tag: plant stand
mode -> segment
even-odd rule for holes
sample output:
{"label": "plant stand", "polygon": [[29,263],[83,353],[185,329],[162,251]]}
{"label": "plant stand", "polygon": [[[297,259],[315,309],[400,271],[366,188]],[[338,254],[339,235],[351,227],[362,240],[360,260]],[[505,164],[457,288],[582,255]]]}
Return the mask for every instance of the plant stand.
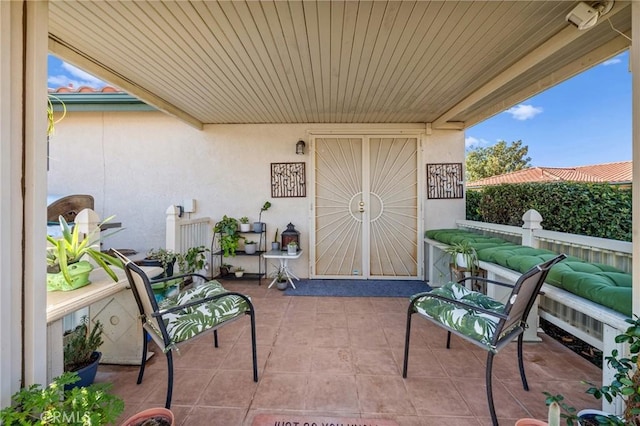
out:
{"label": "plant stand", "polygon": [[[471,276],[471,272],[469,269],[458,266],[450,262],[450,277],[451,281],[458,281],[466,277]],[[467,284],[470,290],[475,291],[486,294],[486,282],[478,280],[469,280]],[[476,267],[474,271],[474,275],[481,278],[487,278],[487,271],[481,268]]]}

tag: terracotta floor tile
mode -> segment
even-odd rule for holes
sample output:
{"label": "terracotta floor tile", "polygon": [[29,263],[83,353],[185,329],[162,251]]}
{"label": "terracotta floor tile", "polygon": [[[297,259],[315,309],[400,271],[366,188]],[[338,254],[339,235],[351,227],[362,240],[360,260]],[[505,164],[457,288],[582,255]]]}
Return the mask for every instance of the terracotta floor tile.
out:
{"label": "terracotta floor tile", "polygon": [[[451,349],[445,349],[446,332],[423,319],[415,318],[411,332],[408,379],[401,378],[404,349],[407,298],[290,297],[275,289],[267,289],[268,281],[263,280],[259,287],[256,281],[236,281],[225,283],[225,288],[250,295],[256,308],[259,383],[253,382],[248,318],[226,325],[219,330],[220,348],[214,348],[211,333],[181,347],[182,355],[175,356],[175,383],[172,406],[178,425],[203,426],[251,426],[252,419],[259,413],[280,415],[379,418],[396,420],[400,426],[475,426],[491,424],[485,394],[484,372],[486,352],[454,336]],[[602,371],[543,334],[541,343],[525,343],[524,356],[530,392],[523,391],[518,372],[515,345],[506,347],[494,359],[494,396],[500,424],[513,425],[518,417],[546,418],[543,390],[563,394],[567,402],[577,408],[593,407],[599,405],[586,391],[581,379],[599,382]],[[96,381],[112,383],[113,391],[126,401],[121,420],[144,408],[164,405],[167,380],[166,358],[152,343],[149,348],[157,353],[148,361],[143,384],[136,385],[139,366],[100,365]]]}
{"label": "terracotta floor tile", "polygon": [[202,425],[219,426],[242,425],[246,412],[244,408],[229,408],[203,407],[195,406],[182,422],[176,422],[177,425]]}
{"label": "terracotta floor tile", "polygon": [[404,381],[401,377],[365,375],[358,375],[356,378],[361,409],[363,413],[385,413],[410,414],[416,414],[415,408],[411,402]]}
{"label": "terracotta floor tile", "polygon": [[282,345],[273,347],[269,356],[266,367],[266,370],[271,373],[276,372],[285,372],[306,373],[311,371],[311,362],[312,354],[314,349],[310,346],[293,346]]}
{"label": "terracotta floor tile", "polygon": [[305,409],[305,397],[308,387],[308,375],[304,374],[274,373],[266,373],[261,380],[251,406],[257,409],[301,410]]}
{"label": "terracotta floor tile", "polygon": [[305,409],[316,411],[333,411],[338,412],[342,411],[355,412],[359,411],[358,395],[355,376],[348,375],[315,374],[309,376],[308,385],[305,402]]}
{"label": "terracotta floor tile", "polygon": [[353,356],[351,350],[345,347],[339,348],[314,348],[314,349],[311,355],[311,372],[321,372],[327,374],[332,374],[336,373],[343,374],[355,374],[355,368],[353,364]]}
{"label": "terracotta floor tile", "polygon": [[224,407],[232,407],[245,408],[249,406],[253,398],[259,383],[253,382],[253,376],[244,371],[227,371],[221,370],[210,380],[207,386],[200,391],[197,406]]}
{"label": "terracotta floor tile", "polygon": [[461,416],[472,415],[473,413],[464,400],[461,394],[451,384],[451,379],[437,378],[410,377],[405,380],[410,400],[418,413],[422,415],[450,415],[454,413]]}
{"label": "terracotta floor tile", "polygon": [[392,352],[391,349],[376,349],[360,348],[353,351],[353,360],[357,374],[377,374],[386,375],[384,374],[399,376],[401,372],[397,365]]}

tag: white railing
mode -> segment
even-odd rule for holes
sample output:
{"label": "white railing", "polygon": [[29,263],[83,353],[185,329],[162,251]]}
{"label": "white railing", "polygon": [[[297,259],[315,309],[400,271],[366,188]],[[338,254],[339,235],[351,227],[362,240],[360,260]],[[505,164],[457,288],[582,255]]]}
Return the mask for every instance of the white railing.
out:
{"label": "white railing", "polygon": [[[203,246],[208,249],[210,247],[213,235],[213,222],[210,217],[190,218],[186,218],[180,217],[180,211],[177,206],[171,205],[166,211],[166,242],[165,246],[167,250],[171,250],[177,253],[185,253],[189,248]],[[207,267],[210,270],[212,262],[210,255]]]}
{"label": "white railing", "polygon": [[[524,226],[520,227],[464,220],[456,221],[457,227],[485,235],[497,237],[521,245],[544,249],[577,257],[587,262],[610,265],[631,274],[632,265],[632,243],[628,242],[545,230],[541,227],[542,217],[534,210],[529,210],[523,217]],[[577,296],[559,288],[544,284],[542,288],[543,296],[539,298],[538,309],[532,309],[541,317],[601,350],[606,357],[614,349],[625,351],[624,346],[615,342],[614,337],[624,331],[627,327],[625,315]],[[450,258],[445,251],[446,245],[425,237],[427,277],[431,286],[439,286],[449,279],[449,266]],[[497,265],[481,261],[479,266],[487,271],[487,277],[492,279],[516,281],[519,274]],[[621,400],[617,398],[612,405],[603,400],[603,409],[608,412],[621,413],[622,407]],[[529,334],[525,333],[525,340],[535,340],[536,325],[539,320],[531,314],[527,322],[531,325]],[[610,383],[615,372],[603,364],[603,374],[602,383]]]}
{"label": "white railing", "polygon": [[632,243],[623,241],[545,230],[539,225],[543,218],[534,210],[529,210],[523,217],[524,223],[522,227],[493,224],[492,223],[461,220],[455,222],[459,228],[473,230],[487,235],[499,237],[515,243],[548,250],[558,253],[563,253],[580,258],[587,262],[611,265],[626,272],[631,274],[632,260]]}

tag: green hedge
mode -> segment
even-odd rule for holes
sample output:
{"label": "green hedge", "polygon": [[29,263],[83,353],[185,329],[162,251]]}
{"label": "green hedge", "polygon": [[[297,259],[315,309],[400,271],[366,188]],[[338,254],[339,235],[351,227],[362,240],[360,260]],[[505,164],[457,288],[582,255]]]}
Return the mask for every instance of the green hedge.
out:
{"label": "green hedge", "polygon": [[632,227],[632,202],[630,189],[622,189],[605,184],[561,183],[530,183],[526,184],[507,184],[486,187],[477,191],[467,191],[466,196],[466,219],[517,226],[522,226],[522,215],[529,209],[536,209],[543,217],[543,229],[627,241],[631,241]]}

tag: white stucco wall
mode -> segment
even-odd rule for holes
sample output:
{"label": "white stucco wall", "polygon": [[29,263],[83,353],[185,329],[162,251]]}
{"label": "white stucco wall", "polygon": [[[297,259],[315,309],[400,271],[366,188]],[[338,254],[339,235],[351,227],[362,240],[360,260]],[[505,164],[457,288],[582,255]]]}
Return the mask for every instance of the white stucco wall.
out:
{"label": "white stucco wall", "polygon": [[[130,248],[142,252],[165,245],[165,212],[168,206],[182,204],[185,199],[195,199],[197,206],[195,216],[210,216],[217,221],[225,214],[234,217],[248,216],[251,222],[256,221],[261,206],[267,200],[272,202],[272,208],[261,216],[268,227],[267,241],[271,240],[276,227],[282,232],[291,221],[300,232],[303,250],[309,242],[309,224],[310,198],[270,198],[270,162],[307,162],[307,184],[312,177],[309,154],[295,155],[295,143],[302,138],[309,145],[308,132],[327,129],[334,131],[408,129],[424,129],[424,125],[322,125],[318,124],[274,125],[208,125],[201,131],[160,112],[71,112],[57,126],[50,143],[49,195],[91,194],[95,199],[95,209],[102,218],[113,215],[126,229],[105,241],[105,247]],[[424,138],[422,162],[464,162],[464,133],[460,131],[436,131]],[[426,200],[425,205],[425,228],[453,226],[455,220],[464,217],[464,202],[460,200]],[[303,277],[308,277],[308,250],[302,259],[294,264],[294,270]],[[245,259],[237,258],[230,263],[244,266]],[[421,173],[426,174],[424,163]]]}

